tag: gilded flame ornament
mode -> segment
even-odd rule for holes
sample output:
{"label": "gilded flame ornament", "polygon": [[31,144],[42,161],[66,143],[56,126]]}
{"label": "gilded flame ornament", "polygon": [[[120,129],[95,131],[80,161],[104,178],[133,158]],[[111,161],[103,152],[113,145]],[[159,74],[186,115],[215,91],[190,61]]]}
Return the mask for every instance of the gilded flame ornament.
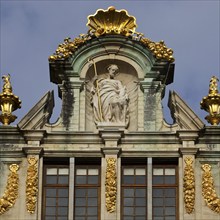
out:
{"label": "gilded flame ornament", "polygon": [[35,212],[37,200],[38,190],[38,159],[34,157],[29,157],[28,160],[29,165],[27,170],[26,187],[26,207],[28,212],[32,214]]}
{"label": "gilded flame ornament", "polygon": [[116,207],[117,191],[117,184],[116,167],[116,159],[114,158],[108,158],[106,159],[107,163],[106,173],[105,186],[105,191],[106,203],[106,207],[108,212],[111,213],[116,211]]}
{"label": "gilded flame ornament", "polygon": [[2,198],[0,200],[0,215],[5,213],[7,211],[12,207],[13,207],[15,203],[18,196],[19,180],[18,174],[17,172],[19,169],[19,165],[15,164],[11,164],[9,167],[10,173],[8,176],[8,178],[6,188]]}
{"label": "gilded flame ornament", "polygon": [[184,169],[184,176],[183,180],[184,180],[183,186],[184,196],[185,208],[187,213],[190,214],[194,211],[195,199],[195,179],[194,172],[192,164],[193,164],[193,158],[191,157],[186,157],[185,160],[184,159],[186,165]]}
{"label": "gilded flame ornament", "polygon": [[219,79],[215,76],[213,76],[210,81],[209,88],[209,93],[207,96],[203,97],[202,101],[200,103],[200,108],[210,113],[205,118],[208,122],[209,123],[213,125],[218,125],[220,122],[220,94],[218,91],[218,83]]}
{"label": "gilded flame ornament", "polygon": [[203,164],[202,167],[203,172],[202,179],[202,194],[207,205],[211,210],[219,214],[220,214],[220,199],[217,195],[216,191],[214,187],[214,182],[213,177],[211,171],[211,165],[207,164]]}
{"label": "gilded flame ornament", "polygon": [[12,115],[12,112],[19,108],[21,108],[21,102],[19,99],[19,97],[14,95],[13,92],[10,80],[10,74],[6,75],[3,75],[2,78],[4,82],[3,86],[2,93],[0,93],[0,109],[2,112],[2,114],[0,116],[0,122],[4,125],[8,125],[13,122],[14,122],[17,117],[14,115]]}
{"label": "gilded flame ornament", "polygon": [[167,47],[164,41],[156,42],[144,37],[145,36],[141,33],[136,32],[137,25],[136,22],[136,17],[130,16],[126,10],[117,10],[112,6],[105,10],[101,9],[97,10],[95,14],[88,16],[88,20],[87,25],[89,27],[88,34],[82,34],[78,37],[72,40],[69,38],[64,39],[64,43],[60,44],[57,49],[55,53],[49,57],[49,61],[53,62],[57,60],[65,60],[72,56],[74,52],[78,50],[81,46],[85,44],[93,38],[98,38],[102,36],[109,35],[121,35],[129,38],[130,40],[138,42],[149,49],[158,60],[166,60],[170,62],[174,62],[175,60],[173,56],[173,50]]}

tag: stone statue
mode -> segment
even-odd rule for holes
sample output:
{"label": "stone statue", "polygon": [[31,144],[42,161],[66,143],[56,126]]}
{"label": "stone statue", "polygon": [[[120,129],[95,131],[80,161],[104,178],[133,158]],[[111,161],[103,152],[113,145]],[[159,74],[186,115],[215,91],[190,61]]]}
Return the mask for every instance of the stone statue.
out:
{"label": "stone statue", "polygon": [[129,101],[128,94],[127,94],[125,86],[124,87],[120,81],[113,78],[118,74],[119,69],[117,65],[112,64],[107,67],[108,73],[108,78],[106,79],[100,78],[102,79],[97,79],[97,76],[95,77],[91,92],[92,95],[91,102],[93,108],[94,116],[95,123],[101,122],[105,122],[124,123],[127,128],[129,121],[128,105]]}

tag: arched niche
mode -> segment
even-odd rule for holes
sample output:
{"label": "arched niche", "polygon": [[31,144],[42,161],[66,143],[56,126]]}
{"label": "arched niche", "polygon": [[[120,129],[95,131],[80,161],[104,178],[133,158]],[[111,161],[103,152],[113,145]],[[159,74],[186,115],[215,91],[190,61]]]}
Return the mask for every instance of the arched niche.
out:
{"label": "arched niche", "polygon": [[136,131],[138,126],[138,107],[137,109],[138,103],[139,81],[139,76],[144,74],[140,67],[134,62],[129,62],[129,58],[119,59],[109,59],[109,57],[100,57],[93,60],[96,66],[97,73],[95,71],[94,64],[90,64],[83,69],[80,75],[82,80],[83,77],[85,81],[85,130],[92,131],[96,130],[96,126],[94,121],[94,117],[93,110],[91,104],[91,89],[93,85],[95,75],[97,75],[98,79],[104,78],[104,79],[108,77],[108,73],[107,68],[110,64],[116,64],[119,68],[119,72],[114,79],[120,80],[125,88],[126,86],[127,93],[129,97],[129,124],[127,129],[130,131]]}

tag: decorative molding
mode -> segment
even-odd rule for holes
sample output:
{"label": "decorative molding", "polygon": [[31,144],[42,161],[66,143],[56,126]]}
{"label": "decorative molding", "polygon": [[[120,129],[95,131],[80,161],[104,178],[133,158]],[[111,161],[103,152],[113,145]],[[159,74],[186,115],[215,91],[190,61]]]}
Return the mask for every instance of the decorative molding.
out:
{"label": "decorative molding", "polygon": [[214,188],[214,182],[213,177],[211,171],[211,165],[207,164],[203,164],[202,167],[203,172],[204,170],[202,177],[202,194],[207,205],[211,210],[219,214],[220,214],[220,198],[217,196],[216,191]]}
{"label": "decorative molding", "polygon": [[9,167],[10,173],[8,176],[7,184],[6,189],[3,195],[3,196],[0,200],[0,215],[5,213],[7,211],[12,207],[13,207],[15,203],[18,196],[19,178],[17,171],[19,170],[19,165],[17,164],[11,164]]}
{"label": "decorative molding", "polygon": [[37,158],[32,156],[27,159],[29,164],[27,171],[26,186],[26,207],[28,212],[32,214],[35,212],[37,200],[38,188],[38,160]]}
{"label": "decorative molding", "polygon": [[195,179],[193,167],[193,158],[191,157],[186,157],[185,160],[184,159],[186,165],[184,169],[184,176],[183,180],[184,180],[183,186],[185,207],[187,213],[190,214],[194,211],[195,199]]}
{"label": "decorative molding", "polygon": [[107,163],[106,172],[105,187],[106,205],[107,211],[110,213],[115,212],[116,208],[117,189],[117,183],[116,166],[116,159],[114,158],[108,158],[106,159]]}

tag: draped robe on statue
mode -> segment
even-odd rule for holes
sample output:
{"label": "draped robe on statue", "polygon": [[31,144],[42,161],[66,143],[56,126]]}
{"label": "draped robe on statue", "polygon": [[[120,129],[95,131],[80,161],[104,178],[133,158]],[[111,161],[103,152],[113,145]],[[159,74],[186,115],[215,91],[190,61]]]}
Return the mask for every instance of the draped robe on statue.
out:
{"label": "draped robe on statue", "polygon": [[122,85],[121,81],[113,79],[98,79],[98,83],[96,80],[91,90],[92,96],[91,104],[93,105],[94,119],[96,124],[99,122],[105,122],[124,123],[127,127],[129,122],[129,118],[128,105],[129,99],[126,90],[126,88]]}

